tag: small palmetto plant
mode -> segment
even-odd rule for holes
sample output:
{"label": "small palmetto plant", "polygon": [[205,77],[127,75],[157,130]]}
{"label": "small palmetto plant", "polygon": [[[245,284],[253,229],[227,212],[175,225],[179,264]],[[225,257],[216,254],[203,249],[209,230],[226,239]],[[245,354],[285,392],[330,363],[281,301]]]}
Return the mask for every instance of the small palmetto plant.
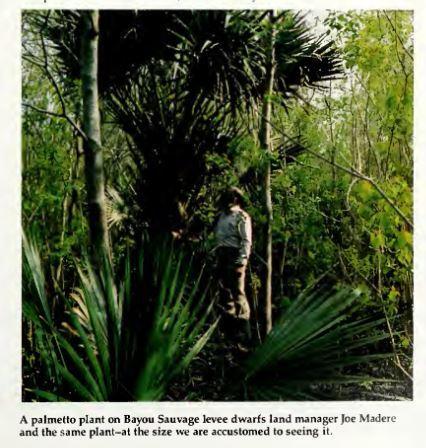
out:
{"label": "small palmetto plant", "polygon": [[40,352],[40,356],[48,358],[43,360],[54,367],[55,374],[48,379],[53,382],[51,390],[32,389],[33,393],[40,398],[51,401],[70,400],[79,401],[144,400],[159,400],[163,398],[170,381],[183,371],[200,351],[216,327],[217,321],[209,326],[207,322],[212,304],[207,304],[207,288],[200,272],[196,273],[182,250],[175,250],[171,244],[150,245],[146,242],[138,257],[137,266],[132,266],[128,256],[121,281],[117,282],[110,263],[105,259],[99,273],[87,262],[77,266],[81,284],[71,298],[64,298],[70,321],[59,326],[52,317],[40,258],[35,245],[24,237],[24,284],[23,313],[43,335],[50,349]]}
{"label": "small palmetto plant", "polygon": [[265,339],[247,359],[244,368],[246,398],[261,400],[299,400],[336,399],[348,396],[346,386],[374,381],[392,382],[392,380],[378,378],[364,373],[348,374],[346,369],[350,366],[351,372],[366,372],[360,366],[393,356],[393,353],[379,353],[372,345],[390,337],[383,329],[384,319],[358,319],[354,317],[358,305],[359,291],[343,287],[337,290],[327,291],[319,289],[305,292],[292,303]]}

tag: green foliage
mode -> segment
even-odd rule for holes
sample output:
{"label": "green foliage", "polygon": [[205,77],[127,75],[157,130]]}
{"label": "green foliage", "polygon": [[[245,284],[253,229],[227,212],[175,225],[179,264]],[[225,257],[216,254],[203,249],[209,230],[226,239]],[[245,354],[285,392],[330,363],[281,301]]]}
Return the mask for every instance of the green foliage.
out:
{"label": "green foliage", "polygon": [[[83,216],[85,193],[82,175],[82,159],[78,146],[78,140],[69,125],[65,120],[40,113],[25,107],[22,120],[22,224],[25,229],[31,229],[31,233],[43,247],[42,256],[44,261],[48,259],[52,270],[58,272],[71,266],[73,253],[78,252],[82,244],[86,246],[88,229]],[[49,81],[42,75],[40,68],[31,64],[25,60],[23,66],[23,101],[43,109],[54,111],[59,109],[59,101]],[[74,102],[70,97],[70,104],[74,106]],[[49,229],[48,235],[45,228]]]}
{"label": "green foliage", "polygon": [[392,356],[392,353],[365,352],[366,348],[388,338],[389,335],[381,330],[384,319],[365,319],[357,320],[353,313],[358,306],[359,291],[342,288],[336,291],[307,291],[292,302],[265,340],[248,358],[245,366],[246,392],[252,400],[306,400],[340,398],[345,396],[345,390],[333,388],[325,390],[324,385],[346,385],[371,381],[384,381],[379,378],[372,378],[364,374],[356,375],[345,373],[347,368],[369,363]]}
{"label": "green foliage", "polygon": [[[121,399],[144,400],[158,400],[163,398],[169,382],[186,369],[209,339],[217,323],[206,325],[211,308],[206,302],[207,287],[200,284],[201,274],[194,280],[193,269],[182,251],[174,249],[168,245],[149,247],[147,242],[139,257],[137,271],[132,279],[132,268],[128,258],[121,280],[116,280],[109,262],[105,260],[99,277],[89,263],[79,269],[81,287],[74,295],[74,301],[63,297],[67,304],[68,321],[60,326],[53,321],[44,285],[44,276],[36,246],[25,239],[24,248],[25,260],[23,310],[25,318],[32,322],[44,339],[49,342],[49,350],[39,352],[42,360],[53,365],[58,375],[48,378],[52,383],[47,391],[36,389],[32,391],[41,398],[50,400],[105,401]],[[140,289],[134,290],[134,281]],[[141,320],[135,321],[136,314]]]}
{"label": "green foliage", "polygon": [[[226,388],[227,376],[211,379],[211,367],[224,357],[215,353],[216,335],[208,311],[216,291],[216,279],[206,295],[210,266],[200,278],[182,251],[150,243],[135,257],[141,234],[150,228],[151,236],[174,233],[178,243],[196,250],[195,266],[210,261],[215,242],[211,232],[218,213],[218,199],[223,189],[233,184],[245,190],[254,231],[254,245],[248,273],[248,292],[256,313],[261,314],[265,210],[262,179],[266,162],[271,162],[273,211],[273,297],[275,329],[247,360],[247,398],[274,399],[330,398],[338,389],[328,383],[344,383],[346,392],[378,388],[369,377],[399,377],[385,358],[376,360],[387,370],[378,376],[369,364],[387,344],[383,328],[392,334],[392,350],[404,352],[404,366],[409,372],[412,346],[413,247],[411,222],[413,213],[412,183],[413,73],[412,13],[408,11],[331,11],[323,22],[327,34],[321,36],[290,12],[279,12],[277,26],[277,75],[272,98],[273,151],[268,160],[257,139],[261,115],[258,100],[263,89],[269,24],[264,11],[167,11],[106,11],[101,13],[100,66],[107,216],[115,268],[104,264],[101,276],[86,262],[87,233],[82,144],[65,120],[24,107],[22,125],[22,224],[31,241],[24,240],[23,291],[23,359],[25,397],[47,400],[147,400],[170,399],[169,391],[197,366],[205,364],[201,382],[220,386],[233,399],[241,394]],[[50,67],[64,97],[68,113],[79,123],[78,11],[50,12],[51,28],[44,29]],[[23,15],[23,102],[54,112],[61,112],[60,100],[45,70],[39,32],[47,13],[32,11]],[[197,400],[204,392],[187,391],[187,383],[177,395]],[[331,291],[332,285],[351,285],[328,293],[318,293],[313,284]],[[374,321],[363,321],[372,314],[385,317]],[[351,175],[340,167],[359,172],[362,178]],[[330,80],[343,67],[341,79]],[[339,49],[341,64],[330,41]]]}
{"label": "green foliage", "polygon": [[[131,145],[132,169],[126,168],[132,179],[133,195],[125,194],[137,211],[132,218],[132,225],[138,233],[145,226],[168,231],[188,227],[187,212],[197,206],[208,168],[208,161],[205,156],[211,152],[224,153],[229,142],[245,134],[246,115],[255,114],[264,92],[268,26],[264,11],[101,11],[99,80],[106,113],[128,135]],[[336,50],[330,42],[324,42],[325,36],[315,36],[301,17],[291,11],[285,11],[276,18],[277,38],[276,47],[278,64],[275,89],[281,93],[279,99],[293,97],[301,86],[313,87],[322,80],[330,80],[340,72],[340,64]],[[78,11],[60,11],[52,13],[44,29],[64,70],[73,79],[78,78],[78,60],[74,57],[78,52],[80,24]],[[35,13],[33,19],[38,26],[45,21],[44,15]],[[155,43],[147,46],[146,41]]]}
{"label": "green foliage", "polygon": [[[275,240],[282,242],[288,291],[294,292],[294,285],[302,286],[293,279],[313,279],[333,265],[337,276],[370,292],[366,295],[365,306],[382,309],[384,302],[387,315],[392,316],[411,307],[412,293],[412,230],[388,202],[392,201],[409,220],[412,216],[412,91],[413,87],[412,32],[412,14],[406,11],[384,12],[377,11],[353,12],[331,12],[325,22],[342,52],[347,77],[330,85],[328,95],[313,96],[308,115],[302,102],[290,102],[291,112],[288,116],[280,112],[275,117],[276,122],[287,134],[301,138],[306,145],[330,161],[358,171],[374,180],[386,197],[369,181],[352,178],[338,168],[318,160],[306,153],[297,159],[297,164],[285,166],[274,174]],[[295,265],[303,268],[297,273],[292,269]],[[390,291],[398,291],[397,295],[390,295]],[[311,256],[316,263],[308,263]]]}

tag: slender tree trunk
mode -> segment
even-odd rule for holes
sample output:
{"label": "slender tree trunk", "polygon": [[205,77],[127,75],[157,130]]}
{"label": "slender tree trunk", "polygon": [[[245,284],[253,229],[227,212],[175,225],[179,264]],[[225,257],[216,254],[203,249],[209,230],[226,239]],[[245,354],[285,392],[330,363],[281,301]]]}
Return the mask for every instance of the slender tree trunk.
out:
{"label": "slender tree trunk", "polygon": [[83,27],[81,43],[81,72],[83,107],[83,130],[86,136],[84,143],[85,169],[88,209],[88,216],[92,253],[96,261],[105,254],[109,254],[109,247],[105,208],[103,157],[101,143],[100,118],[98,96],[98,48],[99,26],[99,11],[82,11],[82,23]]}
{"label": "slender tree trunk", "polygon": [[272,151],[271,130],[270,124],[272,107],[271,100],[271,96],[273,92],[273,88],[275,73],[275,28],[274,24],[275,20],[275,11],[269,11],[269,19],[271,27],[270,33],[265,88],[263,98],[263,103],[259,139],[261,147],[266,151],[266,158],[263,182],[264,182],[264,205],[266,217],[265,232],[265,255],[266,267],[264,281],[265,312],[266,328],[266,333],[270,332],[272,328],[272,223],[273,215],[271,191],[271,167],[270,156]]}
{"label": "slender tree trunk", "polygon": [[[62,218],[61,247],[63,247],[66,235],[69,235],[72,230],[73,211],[76,202],[77,188],[75,184],[76,179],[80,179],[80,162],[82,151],[82,137],[76,134],[75,137],[76,140],[75,155],[73,150],[70,153],[70,165],[68,182],[68,186],[73,186],[72,190],[69,188],[65,191],[62,206]],[[62,288],[64,288],[64,284],[63,265],[64,257],[61,257],[56,273],[56,280],[59,284],[62,276]]]}

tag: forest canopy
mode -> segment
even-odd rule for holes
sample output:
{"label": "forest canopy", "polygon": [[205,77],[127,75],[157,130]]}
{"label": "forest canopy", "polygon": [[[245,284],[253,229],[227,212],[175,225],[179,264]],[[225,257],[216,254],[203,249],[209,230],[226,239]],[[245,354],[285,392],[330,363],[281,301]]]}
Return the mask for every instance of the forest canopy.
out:
{"label": "forest canopy", "polygon": [[[308,11],[135,11],[24,11],[22,17],[22,198],[23,260],[23,396],[25,400],[75,401],[146,400],[226,400],[411,399],[413,274],[413,30],[411,11],[329,11],[316,15]],[[222,333],[214,229],[220,210],[220,198],[229,187],[238,187],[244,194],[244,208],[253,223],[253,245],[246,275],[246,288],[251,310],[249,351],[238,355]],[[228,379],[240,376],[239,385]]]}

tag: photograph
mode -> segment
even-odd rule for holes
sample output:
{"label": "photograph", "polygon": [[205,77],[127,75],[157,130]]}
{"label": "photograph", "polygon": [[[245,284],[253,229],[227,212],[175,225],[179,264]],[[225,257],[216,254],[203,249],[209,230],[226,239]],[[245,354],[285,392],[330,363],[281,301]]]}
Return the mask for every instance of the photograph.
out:
{"label": "photograph", "polygon": [[21,402],[236,402],[413,401],[413,95],[414,50],[413,11],[406,9],[102,9],[24,9],[20,10],[21,50],[21,205],[22,253]]}

